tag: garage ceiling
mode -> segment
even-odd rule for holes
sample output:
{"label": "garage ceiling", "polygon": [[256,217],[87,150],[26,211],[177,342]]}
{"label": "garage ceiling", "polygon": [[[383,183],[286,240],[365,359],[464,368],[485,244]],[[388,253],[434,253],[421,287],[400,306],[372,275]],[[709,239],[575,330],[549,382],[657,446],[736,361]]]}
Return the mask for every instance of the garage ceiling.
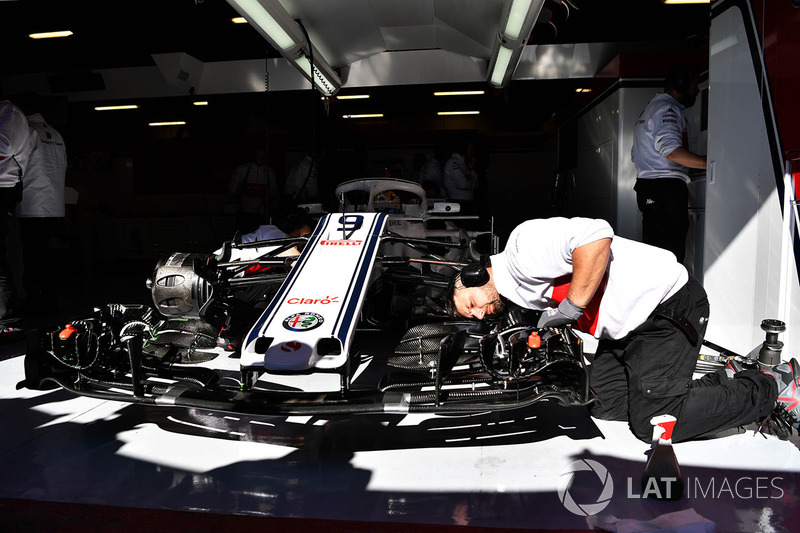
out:
{"label": "garage ceiling", "polygon": [[[231,18],[239,14],[224,0],[141,0],[130,2],[102,0],[0,0],[0,20],[4,21],[0,44],[5,52],[1,74],[63,73],[156,65],[152,54],[185,53],[202,62],[234,61],[278,56],[249,25],[231,23]],[[443,50],[464,56],[488,59],[504,0],[280,0],[287,11],[305,27],[312,41],[333,67],[340,68],[382,52],[399,51]],[[677,43],[702,36],[708,31],[709,5],[667,6],[659,0],[547,0],[528,44],[654,42],[667,41]],[[29,33],[70,29],[74,35],[61,39],[35,40],[28,38]]]}
{"label": "garage ceiling", "polygon": [[[576,105],[575,87],[592,78],[621,46],[635,51],[696,49],[706,43],[710,16],[709,5],[665,6],[661,0],[546,0],[541,16],[534,27],[518,71],[528,76],[501,91],[491,90],[484,98],[444,102],[433,97],[429,87],[490,89],[485,72],[504,0],[279,0],[288,13],[302,24],[316,48],[341,74],[344,84],[340,95],[370,88],[370,101],[332,102],[327,115],[341,118],[342,113],[386,112],[380,139],[393,139],[389,130],[427,132],[440,127],[466,127],[453,118],[445,126],[429,121],[439,110],[480,109],[482,119],[492,117],[492,130],[542,130],[558,110],[573,111]],[[294,131],[298,124],[308,124],[307,83],[291,68],[275,68],[283,59],[250,25],[230,22],[239,13],[225,0],[0,0],[0,18],[4,23],[0,44],[6,53],[0,71],[0,93],[12,97],[32,93],[50,97],[58,107],[49,113],[51,121],[69,128],[73,135],[90,135],[112,129],[133,139],[152,134],[142,123],[190,117],[194,136],[201,122],[212,137],[226,131],[259,130],[265,105],[262,95],[270,88],[269,120],[274,131]],[[564,70],[555,74],[537,71],[545,47],[568,49],[570,54],[559,58]],[[137,112],[109,115],[91,112],[96,103],[140,103],[147,101]],[[202,74],[182,85],[163,64],[187,68],[198,64]],[[60,39],[33,40],[29,33],[70,29],[74,35]],[[589,59],[577,50],[586,43],[595,43],[604,50]],[[214,100],[209,108],[192,107],[189,94]]]}

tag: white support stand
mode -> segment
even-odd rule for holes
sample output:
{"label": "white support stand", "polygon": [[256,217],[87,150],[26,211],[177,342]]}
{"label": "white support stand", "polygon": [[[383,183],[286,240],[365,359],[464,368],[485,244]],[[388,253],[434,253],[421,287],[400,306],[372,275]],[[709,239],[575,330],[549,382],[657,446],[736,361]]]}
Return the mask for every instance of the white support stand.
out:
{"label": "white support stand", "polygon": [[[785,166],[784,180],[783,213],[781,248],[781,258],[780,281],[778,300],[778,311],[779,319],[785,323],[788,331],[792,327],[790,323],[791,315],[791,303],[793,298],[792,291],[793,283],[791,283],[792,269],[794,262],[793,246],[797,225],[800,221],[798,217],[792,168],[795,160],[787,160]],[[787,346],[787,353],[791,353],[791,347]]]}

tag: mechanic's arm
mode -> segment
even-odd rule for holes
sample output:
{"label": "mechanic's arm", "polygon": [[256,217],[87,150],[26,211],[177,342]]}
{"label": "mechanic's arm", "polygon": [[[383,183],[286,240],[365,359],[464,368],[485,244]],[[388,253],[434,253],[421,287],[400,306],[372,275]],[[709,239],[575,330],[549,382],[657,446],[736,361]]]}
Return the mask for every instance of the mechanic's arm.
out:
{"label": "mechanic's arm", "polygon": [[608,263],[610,252],[611,238],[604,238],[578,247],[572,252],[573,273],[567,297],[575,305],[585,308],[591,300],[605,273]]}
{"label": "mechanic's arm", "polygon": [[706,157],[698,155],[683,147],[678,147],[667,156],[667,159],[674,162],[689,168],[702,169],[706,169]]}
{"label": "mechanic's arm", "polygon": [[301,251],[296,247],[292,248],[278,254],[278,257],[289,257],[293,258],[289,261],[289,267],[293,269],[299,259]]}
{"label": "mechanic's arm", "polygon": [[610,253],[611,238],[605,237],[579,246],[572,251],[572,276],[567,298],[561,301],[557,308],[548,310],[542,313],[536,327],[543,328],[561,327],[578,321],[587,306],[593,297],[605,273]]}

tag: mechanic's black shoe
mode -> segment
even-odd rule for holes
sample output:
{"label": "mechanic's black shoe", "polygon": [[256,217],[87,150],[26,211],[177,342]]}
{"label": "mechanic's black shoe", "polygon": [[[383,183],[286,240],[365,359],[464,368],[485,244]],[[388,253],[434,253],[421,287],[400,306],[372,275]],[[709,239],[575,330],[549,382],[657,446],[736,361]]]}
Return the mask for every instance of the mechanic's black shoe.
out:
{"label": "mechanic's black shoe", "polygon": [[796,359],[792,358],[789,362],[782,363],[762,372],[771,376],[776,380],[778,387],[778,393],[776,411],[790,427],[800,431],[800,366]]}

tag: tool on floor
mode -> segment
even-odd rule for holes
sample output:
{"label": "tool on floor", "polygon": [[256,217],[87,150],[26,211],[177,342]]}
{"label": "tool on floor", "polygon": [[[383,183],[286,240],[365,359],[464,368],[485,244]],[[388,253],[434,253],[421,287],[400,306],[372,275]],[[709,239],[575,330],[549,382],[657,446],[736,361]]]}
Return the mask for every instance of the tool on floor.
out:
{"label": "tool on floor", "polygon": [[642,496],[662,500],[677,500],[682,498],[684,493],[684,483],[672,444],[672,433],[677,420],[674,416],[666,414],[653,417],[650,422],[654,426],[653,439],[654,443],[651,454],[647,462],[641,480]]}

